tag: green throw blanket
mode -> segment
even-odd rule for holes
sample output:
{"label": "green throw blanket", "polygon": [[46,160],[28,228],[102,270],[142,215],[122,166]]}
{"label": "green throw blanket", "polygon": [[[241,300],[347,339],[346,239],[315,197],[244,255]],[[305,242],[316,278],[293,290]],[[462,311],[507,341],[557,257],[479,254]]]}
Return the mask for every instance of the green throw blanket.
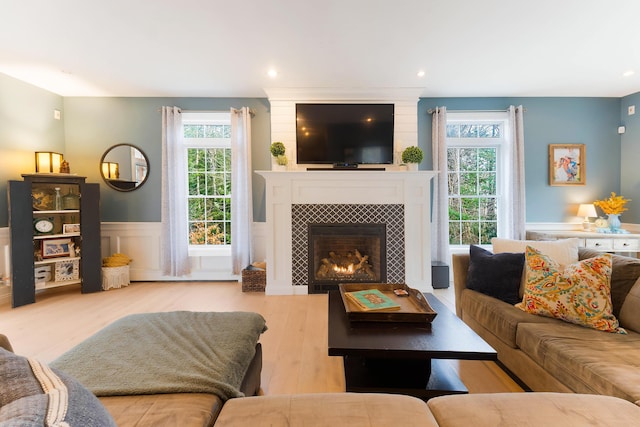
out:
{"label": "green throw blanket", "polygon": [[244,395],[239,390],[244,375],[253,357],[260,334],[266,330],[264,317],[256,313],[240,312],[224,312],[220,313],[180,311],[176,312],[137,314],[125,317],[111,324],[67,352],[54,361],[50,365],[71,375],[98,396],[194,392],[216,394],[223,400]]}

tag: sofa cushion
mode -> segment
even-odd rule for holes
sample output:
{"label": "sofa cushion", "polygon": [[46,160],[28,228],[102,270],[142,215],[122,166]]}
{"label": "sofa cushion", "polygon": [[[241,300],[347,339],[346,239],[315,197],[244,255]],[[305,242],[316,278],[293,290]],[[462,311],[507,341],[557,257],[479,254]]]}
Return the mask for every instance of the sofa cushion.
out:
{"label": "sofa cushion", "polygon": [[520,284],[524,265],[524,253],[506,253],[494,254],[478,246],[470,245],[470,262],[467,277],[467,288],[499,299],[510,304],[516,304],[521,300],[519,293]]}
{"label": "sofa cushion", "polygon": [[[640,259],[616,254],[612,254],[611,296],[613,315],[618,316],[628,294],[630,290],[634,285],[640,276]],[[594,257],[602,253],[600,252],[588,249],[580,248],[579,253],[581,259]]]}
{"label": "sofa cushion", "polygon": [[74,379],[35,360],[16,355],[4,349],[0,349],[0,425],[28,427],[33,426],[53,425],[64,426],[116,426],[115,422],[95,396]]}
{"label": "sofa cushion", "polygon": [[604,254],[569,265],[562,272],[558,263],[534,248],[528,246],[525,253],[525,270],[527,281],[523,301],[515,306],[529,313],[552,317],[591,328],[609,332],[625,333],[624,329],[620,328],[617,318],[612,314],[610,292],[611,262],[611,254]]}
{"label": "sofa cushion", "polygon": [[118,426],[155,427],[194,427],[213,426],[223,404],[222,400],[214,394],[196,393],[171,393],[164,394],[116,396],[100,397],[101,402],[113,417]]}
{"label": "sofa cushion", "polygon": [[640,401],[640,334],[630,331],[626,334],[609,334],[563,322],[553,323],[523,323],[518,326],[517,337],[517,344],[520,349],[549,373],[577,393],[591,393],[615,396],[634,402]]}
{"label": "sofa cushion", "polygon": [[520,252],[524,253],[528,245],[557,261],[563,269],[566,265],[578,262],[578,252],[580,240],[576,238],[563,239],[552,241],[516,240],[497,238],[492,238],[491,240],[494,253],[510,252],[515,253]]}
{"label": "sofa cushion", "polygon": [[482,325],[507,345],[513,348],[517,348],[516,339],[516,335],[518,324],[522,322],[547,323],[554,322],[558,322],[558,320],[526,313],[510,304],[472,290],[466,289],[462,292],[460,300],[455,303],[461,305],[464,320],[472,318]]}
{"label": "sofa cushion", "polygon": [[638,279],[627,295],[620,311],[619,322],[625,328],[638,332],[640,332],[640,279]]}
{"label": "sofa cushion", "polygon": [[216,422],[216,427],[275,427],[298,426],[321,427],[348,426],[353,427],[412,426],[419,427],[438,426],[425,402],[411,396],[396,394],[357,393],[310,393],[306,394],[261,396],[230,399],[225,404]]}
{"label": "sofa cushion", "polygon": [[475,394],[436,397],[427,402],[440,427],[489,427],[515,425],[554,427],[578,427],[602,425],[615,426],[626,426],[637,425],[640,414],[640,408],[630,402],[610,396],[600,396],[584,394],[550,393],[509,393]]}

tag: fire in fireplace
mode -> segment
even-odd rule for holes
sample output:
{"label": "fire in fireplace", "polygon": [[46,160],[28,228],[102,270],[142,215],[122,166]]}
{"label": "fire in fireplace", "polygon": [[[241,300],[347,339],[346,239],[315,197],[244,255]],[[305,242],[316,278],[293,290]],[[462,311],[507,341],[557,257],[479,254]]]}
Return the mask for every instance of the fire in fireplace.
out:
{"label": "fire in fireplace", "polygon": [[308,224],[309,286],[309,293],[321,293],[330,290],[337,289],[339,283],[375,282],[382,283],[386,282],[386,224]]}

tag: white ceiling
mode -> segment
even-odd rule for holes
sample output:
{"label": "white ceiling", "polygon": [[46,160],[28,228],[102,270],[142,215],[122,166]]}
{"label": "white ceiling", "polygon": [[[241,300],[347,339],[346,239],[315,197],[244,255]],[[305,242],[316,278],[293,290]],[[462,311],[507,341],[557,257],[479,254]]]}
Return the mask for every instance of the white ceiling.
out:
{"label": "white ceiling", "polygon": [[[53,0],[0,0],[0,72],[65,96],[265,97],[265,88],[419,88],[418,94],[429,97],[491,96],[623,96],[640,91],[640,0],[279,0]],[[278,70],[276,79],[266,76],[270,67]],[[631,77],[623,77],[625,71],[636,71]],[[416,75],[420,69],[426,73],[422,79]]]}

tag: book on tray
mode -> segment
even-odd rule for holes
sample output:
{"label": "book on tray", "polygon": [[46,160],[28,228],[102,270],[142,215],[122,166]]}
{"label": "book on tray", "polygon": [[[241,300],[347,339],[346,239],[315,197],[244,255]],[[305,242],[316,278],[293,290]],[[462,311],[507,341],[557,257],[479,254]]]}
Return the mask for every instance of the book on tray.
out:
{"label": "book on tray", "polygon": [[370,290],[365,290],[346,292],[345,295],[361,309],[365,311],[386,310],[400,310],[400,305],[392,300],[391,298],[377,289],[368,289]]}

